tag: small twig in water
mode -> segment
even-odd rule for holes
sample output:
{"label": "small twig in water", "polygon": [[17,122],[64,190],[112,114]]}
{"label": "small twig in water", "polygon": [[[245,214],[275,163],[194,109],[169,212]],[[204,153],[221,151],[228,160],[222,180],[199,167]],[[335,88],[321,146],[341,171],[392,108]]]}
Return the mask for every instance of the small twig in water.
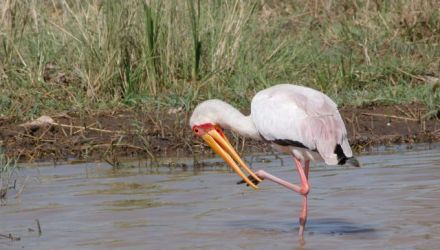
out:
{"label": "small twig in water", "polygon": [[29,180],[29,176],[27,176],[24,181],[22,186],[21,187],[19,191],[16,195],[15,198],[19,198],[22,192],[23,192],[28,180]]}
{"label": "small twig in water", "polygon": [[13,185],[8,188],[10,189],[14,189],[15,190],[16,189],[16,185],[17,179],[16,180],[15,178],[14,183]]}
{"label": "small twig in water", "polygon": [[8,235],[2,234],[0,234],[0,237],[6,238],[11,240],[14,241],[18,241],[22,239],[19,237],[17,237],[13,236],[10,232]]}
{"label": "small twig in water", "polygon": [[5,188],[1,188],[0,191],[0,200],[5,200],[6,199],[7,189]]}
{"label": "small twig in water", "polygon": [[41,226],[39,220],[40,219],[35,219],[35,220],[37,224],[38,232],[39,236],[43,235],[42,234],[42,231]]}

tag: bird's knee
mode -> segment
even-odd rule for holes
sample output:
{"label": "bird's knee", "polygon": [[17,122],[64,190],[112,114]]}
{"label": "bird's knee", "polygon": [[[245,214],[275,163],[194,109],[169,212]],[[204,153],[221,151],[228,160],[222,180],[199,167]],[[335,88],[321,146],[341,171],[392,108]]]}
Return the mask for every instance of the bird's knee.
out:
{"label": "bird's knee", "polygon": [[255,172],[255,176],[256,175],[261,179],[263,180],[265,177],[267,173],[263,170],[259,170]]}
{"label": "bird's knee", "polygon": [[301,195],[307,195],[310,191],[310,187],[309,185],[305,185],[301,187],[300,192]]}

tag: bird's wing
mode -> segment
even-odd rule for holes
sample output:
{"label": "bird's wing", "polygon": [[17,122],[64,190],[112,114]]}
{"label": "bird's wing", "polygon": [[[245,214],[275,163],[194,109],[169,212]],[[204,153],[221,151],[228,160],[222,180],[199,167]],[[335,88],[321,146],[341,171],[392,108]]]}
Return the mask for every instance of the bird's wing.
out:
{"label": "bird's wing", "polygon": [[286,84],[282,84],[264,90],[260,92],[253,98],[251,106],[251,113],[254,124],[262,137],[269,141],[284,140],[288,140],[300,143],[309,149],[313,150],[317,150],[327,164],[333,165],[338,163],[340,156],[337,152],[337,146],[340,146],[345,157],[352,157],[352,152],[348,142],[346,128],[334,102],[326,95],[316,90],[301,86]]}

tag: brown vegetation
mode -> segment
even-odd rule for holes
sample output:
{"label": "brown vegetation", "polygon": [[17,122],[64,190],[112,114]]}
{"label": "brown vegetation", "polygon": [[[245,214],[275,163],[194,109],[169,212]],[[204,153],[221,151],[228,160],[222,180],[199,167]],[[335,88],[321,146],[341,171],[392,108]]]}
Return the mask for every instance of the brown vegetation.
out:
{"label": "brown vegetation", "polygon": [[[155,161],[156,157],[196,155],[211,153],[192,133],[188,126],[188,114],[182,112],[172,113],[179,110],[172,110],[166,114],[147,114],[126,110],[121,110],[110,112],[103,112],[85,116],[67,113],[53,117],[54,122],[43,125],[28,125],[9,119],[0,120],[0,139],[5,151],[6,156],[15,158],[19,157],[22,161],[35,161],[44,160],[65,161],[70,159],[79,160],[105,160],[111,162],[117,162],[120,157],[140,157]],[[422,117],[427,111],[422,105],[413,104],[409,105],[377,106],[373,105],[359,108],[349,107],[341,109],[348,131],[350,142],[356,151],[361,151],[378,144],[430,142],[438,141],[440,137],[440,124],[438,119],[427,120]],[[268,146],[260,142],[245,140],[230,133],[231,139],[239,150],[247,152],[269,150]]]}

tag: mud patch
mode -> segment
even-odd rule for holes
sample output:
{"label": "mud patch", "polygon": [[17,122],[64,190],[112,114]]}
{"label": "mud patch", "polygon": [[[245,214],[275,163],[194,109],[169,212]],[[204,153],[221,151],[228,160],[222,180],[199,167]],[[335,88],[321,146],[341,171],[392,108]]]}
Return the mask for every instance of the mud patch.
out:
{"label": "mud patch", "polygon": [[[69,113],[51,116],[57,125],[49,124],[45,126],[33,126],[23,127],[18,125],[27,121],[18,121],[13,118],[0,118],[0,142],[7,156],[17,158],[23,161],[37,161],[42,160],[65,161],[71,159],[88,161],[93,160],[104,160],[117,167],[120,157],[139,157],[149,159],[154,162],[156,157],[213,154],[204,144],[194,136],[188,126],[189,113],[168,114],[164,113],[143,113],[130,110],[120,110],[84,115]],[[340,110],[347,127],[350,142],[356,151],[362,151],[374,145],[385,144],[431,142],[440,141],[440,124],[438,119],[424,119],[423,115],[427,112],[426,108],[418,104],[407,105],[352,107],[345,107]],[[271,151],[270,147],[263,143],[230,135],[239,151]]]}

